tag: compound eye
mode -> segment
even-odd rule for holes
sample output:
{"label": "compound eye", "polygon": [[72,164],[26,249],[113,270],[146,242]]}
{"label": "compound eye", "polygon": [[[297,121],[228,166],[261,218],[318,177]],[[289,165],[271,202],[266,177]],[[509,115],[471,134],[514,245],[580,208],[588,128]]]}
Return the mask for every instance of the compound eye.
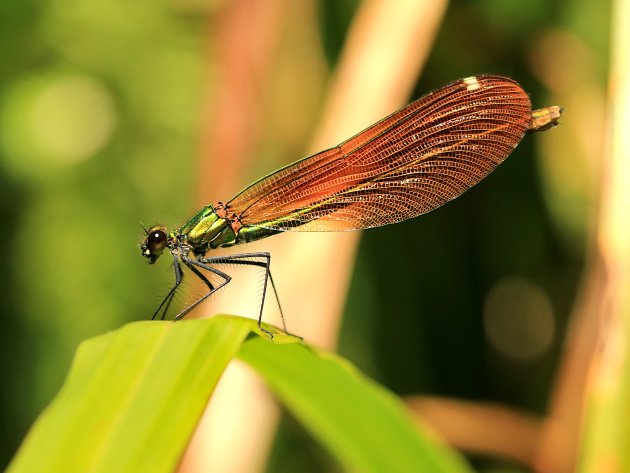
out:
{"label": "compound eye", "polygon": [[166,246],[167,241],[167,237],[165,232],[161,230],[157,229],[158,230],[151,230],[147,237],[147,247],[151,254],[159,254],[163,251]]}

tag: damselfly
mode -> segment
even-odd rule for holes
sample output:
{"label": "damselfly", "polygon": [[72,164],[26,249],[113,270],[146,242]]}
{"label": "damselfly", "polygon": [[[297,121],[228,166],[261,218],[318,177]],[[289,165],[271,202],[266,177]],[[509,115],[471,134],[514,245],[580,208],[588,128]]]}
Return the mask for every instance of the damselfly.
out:
{"label": "damselfly", "polygon": [[[396,223],[428,212],[459,196],[484,178],[512,152],[527,131],[544,131],[556,125],[563,110],[555,106],[532,111],[529,97],[514,80],[501,76],[481,75],[452,82],[428,94],[385,118],[337,146],[291,164],[255,182],[231,199],[204,207],[179,229],[169,232],[161,225],[150,228],[140,246],[142,254],[152,265],[167,248],[172,255],[176,282],[154,314],[155,319],[161,312],[163,320],[183,277],[182,264],[200,279],[208,290],[204,295],[174,317],[180,319],[215,292],[232,280],[225,270],[227,264],[260,267],[265,273],[258,322],[260,327],[268,281],[277,295],[270,271],[270,254],[266,252],[247,253],[224,256],[208,256],[211,250],[255,241],[285,231],[345,231],[363,229]],[[219,283],[211,283],[201,270],[218,277]]]}

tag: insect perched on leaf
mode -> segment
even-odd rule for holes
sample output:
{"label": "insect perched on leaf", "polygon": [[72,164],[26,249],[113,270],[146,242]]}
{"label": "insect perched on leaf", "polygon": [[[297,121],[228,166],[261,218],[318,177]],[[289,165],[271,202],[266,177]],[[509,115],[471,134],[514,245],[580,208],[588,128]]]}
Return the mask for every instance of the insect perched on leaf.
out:
{"label": "insect perched on leaf", "polygon": [[[182,264],[205,283],[208,292],[174,317],[180,319],[215,292],[230,282],[231,278],[224,270],[228,264],[261,267],[265,273],[258,323],[260,330],[264,303],[268,281],[277,296],[270,271],[270,253],[264,252],[211,256],[213,249],[248,243],[285,231],[345,231],[363,229],[396,223],[428,212],[457,197],[479,182],[508,157],[527,131],[543,131],[556,126],[563,110],[555,106],[532,111],[529,97],[517,83],[509,78],[492,75],[480,75],[451,82],[402,108],[337,146],[293,163],[255,182],[231,199],[204,207],[179,229],[169,232],[161,225],[146,230],[146,238],[140,245],[142,254],[152,265],[166,249],[174,260],[175,283],[154,314],[155,319],[161,311],[163,320],[183,277]],[[214,285],[200,270],[215,275],[220,282]]]}

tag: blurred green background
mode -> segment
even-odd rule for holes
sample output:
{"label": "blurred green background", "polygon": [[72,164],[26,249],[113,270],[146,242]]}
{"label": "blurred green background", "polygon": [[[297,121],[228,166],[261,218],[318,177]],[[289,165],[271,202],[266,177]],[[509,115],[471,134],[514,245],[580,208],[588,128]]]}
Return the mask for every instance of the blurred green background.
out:
{"label": "blurred green background", "polygon": [[[2,466],[8,462],[32,422],[58,389],[80,340],[149,316],[172,277],[167,272],[151,270],[139,254],[140,222],[180,224],[194,211],[195,160],[199,145],[201,110],[216,67],[211,54],[217,19],[228,0],[121,1],[27,0],[0,3],[0,164],[0,219],[3,257],[0,344],[3,378],[1,410]],[[587,145],[576,139],[575,129],[566,124],[544,135],[526,137],[510,159],[474,190],[434,213],[406,223],[364,232],[347,303],[339,350],[370,375],[401,395],[419,393],[499,402],[538,412],[544,412],[584,261],[594,193]],[[499,0],[467,1],[452,1],[414,97],[455,79],[487,71],[515,77],[531,95],[534,106],[566,105],[565,123],[580,113],[580,86],[603,96],[607,78],[609,12],[607,3],[593,0],[516,2]],[[260,161],[241,185],[303,155],[319,107],[313,96],[299,103],[300,89],[321,89],[339,56],[345,35],[359,1],[315,1],[319,48],[319,76],[278,74],[282,83],[268,84],[270,96],[290,81],[291,94],[277,101]],[[272,458],[272,471],[292,471],[310,464],[311,472],[332,468],[317,446],[300,441],[299,427],[289,420],[282,428]],[[286,42],[287,71],[299,71],[301,50],[299,43]],[[304,121],[287,136],[278,128],[288,121],[299,121],[303,109]],[[555,80],[544,81],[549,72],[560,71]],[[506,316],[506,303],[520,307]]]}

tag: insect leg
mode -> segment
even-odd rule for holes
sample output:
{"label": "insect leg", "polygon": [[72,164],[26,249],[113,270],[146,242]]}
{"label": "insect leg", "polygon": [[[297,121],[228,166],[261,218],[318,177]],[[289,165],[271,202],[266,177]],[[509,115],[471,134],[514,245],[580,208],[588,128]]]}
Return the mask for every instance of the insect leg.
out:
{"label": "insect leg", "polygon": [[[208,298],[212,294],[230,282],[232,278],[229,275],[210,266],[204,260],[198,261],[182,255],[182,260],[190,270],[200,278],[208,287],[209,291],[204,295],[181,312],[175,316],[175,320],[179,320],[186,316],[193,309]],[[216,275],[222,278],[223,280],[220,284],[215,287],[195,266],[199,267]]]}
{"label": "insect leg", "polygon": [[[257,252],[223,256],[213,257],[202,260],[204,262],[208,262],[212,264],[232,264],[261,267],[265,269],[265,278],[263,286],[263,293],[261,299],[260,309],[258,317],[258,326],[260,330],[273,337],[271,333],[263,328],[261,324],[268,282],[269,280],[279,309],[284,332],[289,334],[280,302],[274,281],[273,280],[270,269],[270,253],[266,252]],[[258,261],[251,259],[258,258]]]}
{"label": "insect leg", "polygon": [[151,319],[155,320],[162,308],[164,307],[164,310],[162,314],[161,320],[164,320],[169,307],[173,299],[177,289],[181,283],[183,278],[183,274],[181,268],[179,264],[179,259],[177,255],[173,254],[174,262],[173,261],[175,276],[175,283],[174,285],[163,300],[154,313]]}

